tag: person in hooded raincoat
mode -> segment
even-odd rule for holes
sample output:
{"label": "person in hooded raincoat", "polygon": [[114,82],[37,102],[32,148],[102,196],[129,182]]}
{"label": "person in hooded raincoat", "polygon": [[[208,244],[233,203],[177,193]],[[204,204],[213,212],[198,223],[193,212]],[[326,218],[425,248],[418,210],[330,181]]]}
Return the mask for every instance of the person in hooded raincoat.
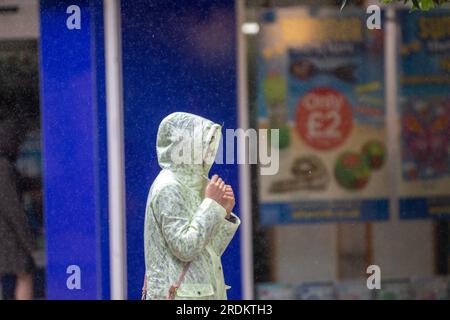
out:
{"label": "person in hooded raincoat", "polygon": [[234,196],[231,188],[215,174],[209,182],[207,177],[217,152],[221,136],[221,126],[199,116],[187,113],[176,112],[163,119],[159,127],[157,137],[157,155],[159,164],[162,170],[153,183],[149,192],[146,209],[144,238],[146,274],[146,300],[166,299],[170,288],[176,283],[186,264],[190,263],[183,280],[174,295],[175,299],[227,300],[226,290],[230,287],[225,284],[221,260],[221,256],[232,239],[240,223],[239,218],[231,212],[234,205]]}

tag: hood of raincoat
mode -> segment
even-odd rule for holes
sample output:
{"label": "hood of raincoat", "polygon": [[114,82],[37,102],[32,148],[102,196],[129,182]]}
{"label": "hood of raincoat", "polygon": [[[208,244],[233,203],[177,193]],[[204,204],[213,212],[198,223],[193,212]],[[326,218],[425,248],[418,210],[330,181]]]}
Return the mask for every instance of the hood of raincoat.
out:
{"label": "hood of raincoat", "polygon": [[157,135],[157,152],[158,162],[161,168],[172,171],[180,182],[190,187],[199,190],[205,186],[208,178],[208,174],[216,156],[220,142],[221,136],[221,126],[207,119],[193,114],[181,112],[176,112],[169,115],[161,121]]}

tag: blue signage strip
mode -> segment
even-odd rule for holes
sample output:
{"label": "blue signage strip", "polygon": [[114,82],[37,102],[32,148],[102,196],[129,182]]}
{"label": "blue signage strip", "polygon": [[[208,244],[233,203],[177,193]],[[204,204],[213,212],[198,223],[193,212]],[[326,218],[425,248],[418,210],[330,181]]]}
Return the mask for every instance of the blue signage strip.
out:
{"label": "blue signage strip", "polygon": [[[144,1],[136,1],[122,1],[122,29],[124,88],[126,188],[128,275],[128,294],[130,299],[139,299],[144,273],[143,232],[146,200],[150,185],[160,170],[156,157],[156,136],[159,123],[164,117],[172,112],[179,111],[191,112],[208,118],[229,128],[237,128],[237,79],[235,7],[233,0]],[[222,258],[226,283],[232,287],[228,292],[228,297],[232,299],[242,299],[241,275],[240,236],[238,232]],[[238,166],[234,164],[214,165],[212,171],[219,174],[232,185],[235,191],[239,190],[238,179]],[[238,204],[235,211],[239,214]]]}
{"label": "blue signage strip", "polygon": [[[44,161],[44,193],[45,219],[47,250],[47,299],[98,299],[108,295],[109,277],[107,263],[108,252],[107,229],[106,166],[104,93],[104,84],[102,50],[102,45],[96,51],[95,44],[100,38],[101,29],[96,28],[96,17],[101,16],[101,1],[90,1],[86,0],[68,1],[47,0],[40,3],[41,36],[40,41],[41,71],[41,100]],[[70,5],[76,5],[79,11],[81,29],[69,29],[66,21],[76,11],[66,12]]]}
{"label": "blue signage strip", "polygon": [[344,222],[388,220],[389,216],[388,210],[389,208],[389,201],[385,199],[361,200],[321,200],[313,201],[313,200],[294,203],[265,203],[260,206],[261,222],[264,225],[277,224],[302,223]]}
{"label": "blue signage strip", "polygon": [[400,209],[400,219],[418,219],[425,218],[444,219],[448,219],[450,216],[450,198],[445,196],[438,197],[404,198],[400,199],[399,203]]}

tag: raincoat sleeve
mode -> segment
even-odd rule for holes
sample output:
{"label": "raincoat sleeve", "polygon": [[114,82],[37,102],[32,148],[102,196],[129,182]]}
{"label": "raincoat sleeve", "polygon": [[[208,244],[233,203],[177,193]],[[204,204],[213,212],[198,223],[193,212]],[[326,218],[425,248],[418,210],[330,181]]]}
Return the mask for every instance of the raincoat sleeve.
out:
{"label": "raincoat sleeve", "polygon": [[202,252],[212,237],[214,231],[219,224],[225,219],[226,211],[222,206],[212,199],[205,198],[198,208],[194,208],[194,212],[191,217],[190,210],[187,206],[179,189],[175,186],[167,186],[159,192],[156,198],[156,208],[155,212],[159,217],[159,222],[163,236],[171,252],[179,259],[186,262],[191,261]]}
{"label": "raincoat sleeve", "polygon": [[217,233],[213,237],[211,241],[211,245],[214,250],[218,256],[222,255],[234,236],[240,224],[240,220],[235,214],[231,213],[232,219],[234,221],[231,221],[224,219],[219,227]]}

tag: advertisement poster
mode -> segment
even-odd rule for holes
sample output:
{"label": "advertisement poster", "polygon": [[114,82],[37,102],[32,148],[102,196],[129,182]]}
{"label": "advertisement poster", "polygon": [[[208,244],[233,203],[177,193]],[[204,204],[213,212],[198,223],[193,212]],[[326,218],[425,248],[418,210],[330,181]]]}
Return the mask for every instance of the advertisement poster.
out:
{"label": "advertisement poster", "polygon": [[398,19],[402,29],[400,50],[399,111],[401,132],[400,139],[401,150],[400,155],[401,170],[398,183],[400,202],[400,218],[405,219],[433,217],[437,218],[450,217],[450,10],[434,10],[429,12],[420,14],[403,11],[398,12]]}
{"label": "advertisement poster", "polygon": [[383,30],[369,30],[366,26],[367,16],[360,11],[316,10],[300,7],[290,9],[268,10],[261,14],[259,42],[258,99],[258,122],[260,128],[279,129],[280,164],[278,173],[274,175],[260,175],[260,211],[262,224],[304,223],[314,222],[386,220],[389,215],[387,179],[383,59]]}

